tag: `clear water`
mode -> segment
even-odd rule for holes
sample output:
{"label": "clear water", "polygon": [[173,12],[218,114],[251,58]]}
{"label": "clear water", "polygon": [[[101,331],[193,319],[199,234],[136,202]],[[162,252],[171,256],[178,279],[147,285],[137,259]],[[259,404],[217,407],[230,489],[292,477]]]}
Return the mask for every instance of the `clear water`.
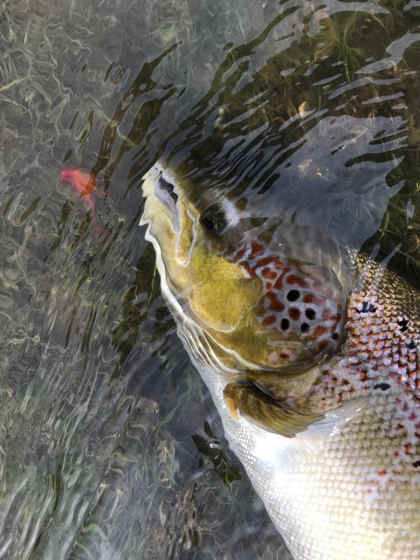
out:
{"label": "clear water", "polygon": [[[153,252],[137,224],[142,211],[141,176],[162,154],[175,165],[182,164],[197,186],[197,195],[216,189],[253,205],[263,213],[281,208],[327,232],[335,239],[381,256],[393,255],[390,265],[415,284],[420,260],[419,98],[420,9],[415,1],[246,2],[167,0],[1,0],[0,11],[0,557],[10,559],[161,559],[290,559],[239,464],[224,442],[221,426],[198,375],[194,371],[176,335],[175,326],[160,295]],[[84,200],[58,178],[63,166],[93,170],[107,198],[96,198],[96,211],[105,231],[98,233]]]}

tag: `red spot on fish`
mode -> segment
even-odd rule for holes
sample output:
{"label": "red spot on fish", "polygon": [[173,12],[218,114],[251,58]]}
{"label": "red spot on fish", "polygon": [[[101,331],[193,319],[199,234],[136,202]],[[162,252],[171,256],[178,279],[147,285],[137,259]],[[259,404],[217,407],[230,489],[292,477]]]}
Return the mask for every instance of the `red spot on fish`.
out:
{"label": "red spot on fish", "polygon": [[363,371],[358,372],[358,374],[360,377],[360,381],[363,383],[367,382],[369,379],[367,372]]}
{"label": "red spot on fish", "polygon": [[286,272],[290,270],[290,268],[285,265],[279,258],[277,255],[274,255],[273,257],[273,261],[276,269],[280,270],[284,270]]}
{"label": "red spot on fish", "polygon": [[312,303],[320,306],[323,304],[322,300],[316,297],[315,295],[311,294],[305,294],[303,298],[303,302],[306,303]]}
{"label": "red spot on fish", "polygon": [[294,320],[296,321],[299,320],[300,316],[300,311],[298,308],[292,307],[289,310],[289,317]]}
{"label": "red spot on fish", "polygon": [[281,276],[276,280],[274,287],[275,285],[275,289],[279,291],[282,289],[283,280]]}
{"label": "red spot on fish", "polygon": [[285,307],[285,305],[277,299],[277,295],[272,292],[267,292],[266,296],[270,301],[270,309],[274,311],[280,312],[284,311]]}
{"label": "red spot on fish", "polygon": [[268,279],[272,279],[276,278],[277,274],[277,273],[272,270],[268,268],[264,268],[261,273],[263,277]]}
{"label": "red spot on fish", "polygon": [[316,338],[320,337],[326,333],[327,332],[327,328],[321,325],[318,325],[315,330],[313,334],[314,338]]}
{"label": "red spot on fish", "polygon": [[290,269],[289,267],[284,267],[280,275],[277,279],[275,283],[275,288],[280,291],[282,290],[283,286],[283,279],[285,275]]}
{"label": "red spot on fish", "polygon": [[264,246],[259,243],[255,242],[252,242],[251,247],[252,251],[251,252],[250,257],[253,258],[264,253]]}
{"label": "red spot on fish", "polygon": [[278,301],[272,301],[271,306],[270,304],[270,309],[277,312],[281,312],[280,313],[284,311],[285,307],[283,303]]}
{"label": "red spot on fish", "polygon": [[263,325],[272,325],[276,321],[275,317],[271,315],[271,316],[266,317],[263,321]]}
{"label": "red spot on fish", "polygon": [[267,256],[260,259],[256,262],[255,269],[257,269],[263,266],[265,267],[267,265],[271,263],[272,263],[273,259],[271,256]]}
{"label": "red spot on fish", "polygon": [[241,260],[238,264],[244,268],[247,271],[250,276],[255,277],[255,273],[251,266],[249,264],[247,260]]}
{"label": "red spot on fish", "polygon": [[308,286],[306,281],[297,275],[291,274],[287,276],[286,281],[289,284],[297,285],[303,288],[307,288]]}
{"label": "red spot on fish", "polygon": [[412,447],[411,443],[406,443],[404,446],[406,454],[408,455],[412,455],[413,454],[412,451]]}
{"label": "red spot on fish", "polygon": [[318,344],[318,352],[323,352],[321,351],[325,350],[328,345],[328,343],[325,339]]}
{"label": "red spot on fish", "polygon": [[236,254],[236,256],[235,254],[237,260],[243,259],[241,258],[244,256],[245,252],[245,248],[241,248]]}
{"label": "red spot on fish", "polygon": [[333,320],[337,321],[341,318],[340,317],[338,314],[334,314],[331,310],[327,308],[328,309],[324,309],[322,314],[322,318],[324,321]]}

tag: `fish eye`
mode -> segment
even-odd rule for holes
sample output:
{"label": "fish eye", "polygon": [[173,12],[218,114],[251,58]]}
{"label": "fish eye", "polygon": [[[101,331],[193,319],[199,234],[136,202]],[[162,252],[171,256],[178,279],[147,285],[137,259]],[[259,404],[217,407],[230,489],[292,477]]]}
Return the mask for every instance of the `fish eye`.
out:
{"label": "fish eye", "polygon": [[218,205],[214,204],[208,208],[201,214],[200,218],[200,222],[203,227],[209,232],[216,235],[221,235],[228,225],[225,213],[223,209]]}

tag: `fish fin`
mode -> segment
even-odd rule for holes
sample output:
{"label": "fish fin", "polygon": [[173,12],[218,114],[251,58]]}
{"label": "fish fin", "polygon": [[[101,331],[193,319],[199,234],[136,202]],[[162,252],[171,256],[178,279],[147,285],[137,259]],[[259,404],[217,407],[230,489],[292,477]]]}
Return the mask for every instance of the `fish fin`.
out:
{"label": "fish fin", "polygon": [[336,408],[325,412],[323,417],[308,426],[306,430],[301,433],[300,436],[305,437],[324,437],[333,436],[337,434],[350,422],[362,412],[363,412],[370,402],[367,397],[359,397],[357,398],[350,399]]}
{"label": "fish fin", "polygon": [[238,420],[238,412],[242,416],[261,427],[272,432],[278,433],[286,437],[295,437],[295,435],[306,430],[312,424],[325,418],[322,414],[303,409],[299,410],[295,409],[288,404],[274,399],[252,384],[248,382],[233,382],[225,386],[224,393],[224,400],[233,418]]}

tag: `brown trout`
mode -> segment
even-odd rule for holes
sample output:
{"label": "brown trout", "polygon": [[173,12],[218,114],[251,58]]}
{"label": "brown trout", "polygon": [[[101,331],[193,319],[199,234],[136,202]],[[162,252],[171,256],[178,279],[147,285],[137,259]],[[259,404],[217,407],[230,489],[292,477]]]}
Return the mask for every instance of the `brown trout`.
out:
{"label": "brown trout", "polygon": [[222,419],[226,436],[245,469],[295,560],[414,560],[420,558],[420,460],[419,293],[381,264],[347,249],[341,249],[317,234],[284,218],[257,220],[225,198],[208,205],[195,202],[192,185],[159,162],[145,175],[143,189],[146,199],[142,224],[148,224],[146,235],[155,248],[162,291],[177,322],[180,338],[208,387]]}

